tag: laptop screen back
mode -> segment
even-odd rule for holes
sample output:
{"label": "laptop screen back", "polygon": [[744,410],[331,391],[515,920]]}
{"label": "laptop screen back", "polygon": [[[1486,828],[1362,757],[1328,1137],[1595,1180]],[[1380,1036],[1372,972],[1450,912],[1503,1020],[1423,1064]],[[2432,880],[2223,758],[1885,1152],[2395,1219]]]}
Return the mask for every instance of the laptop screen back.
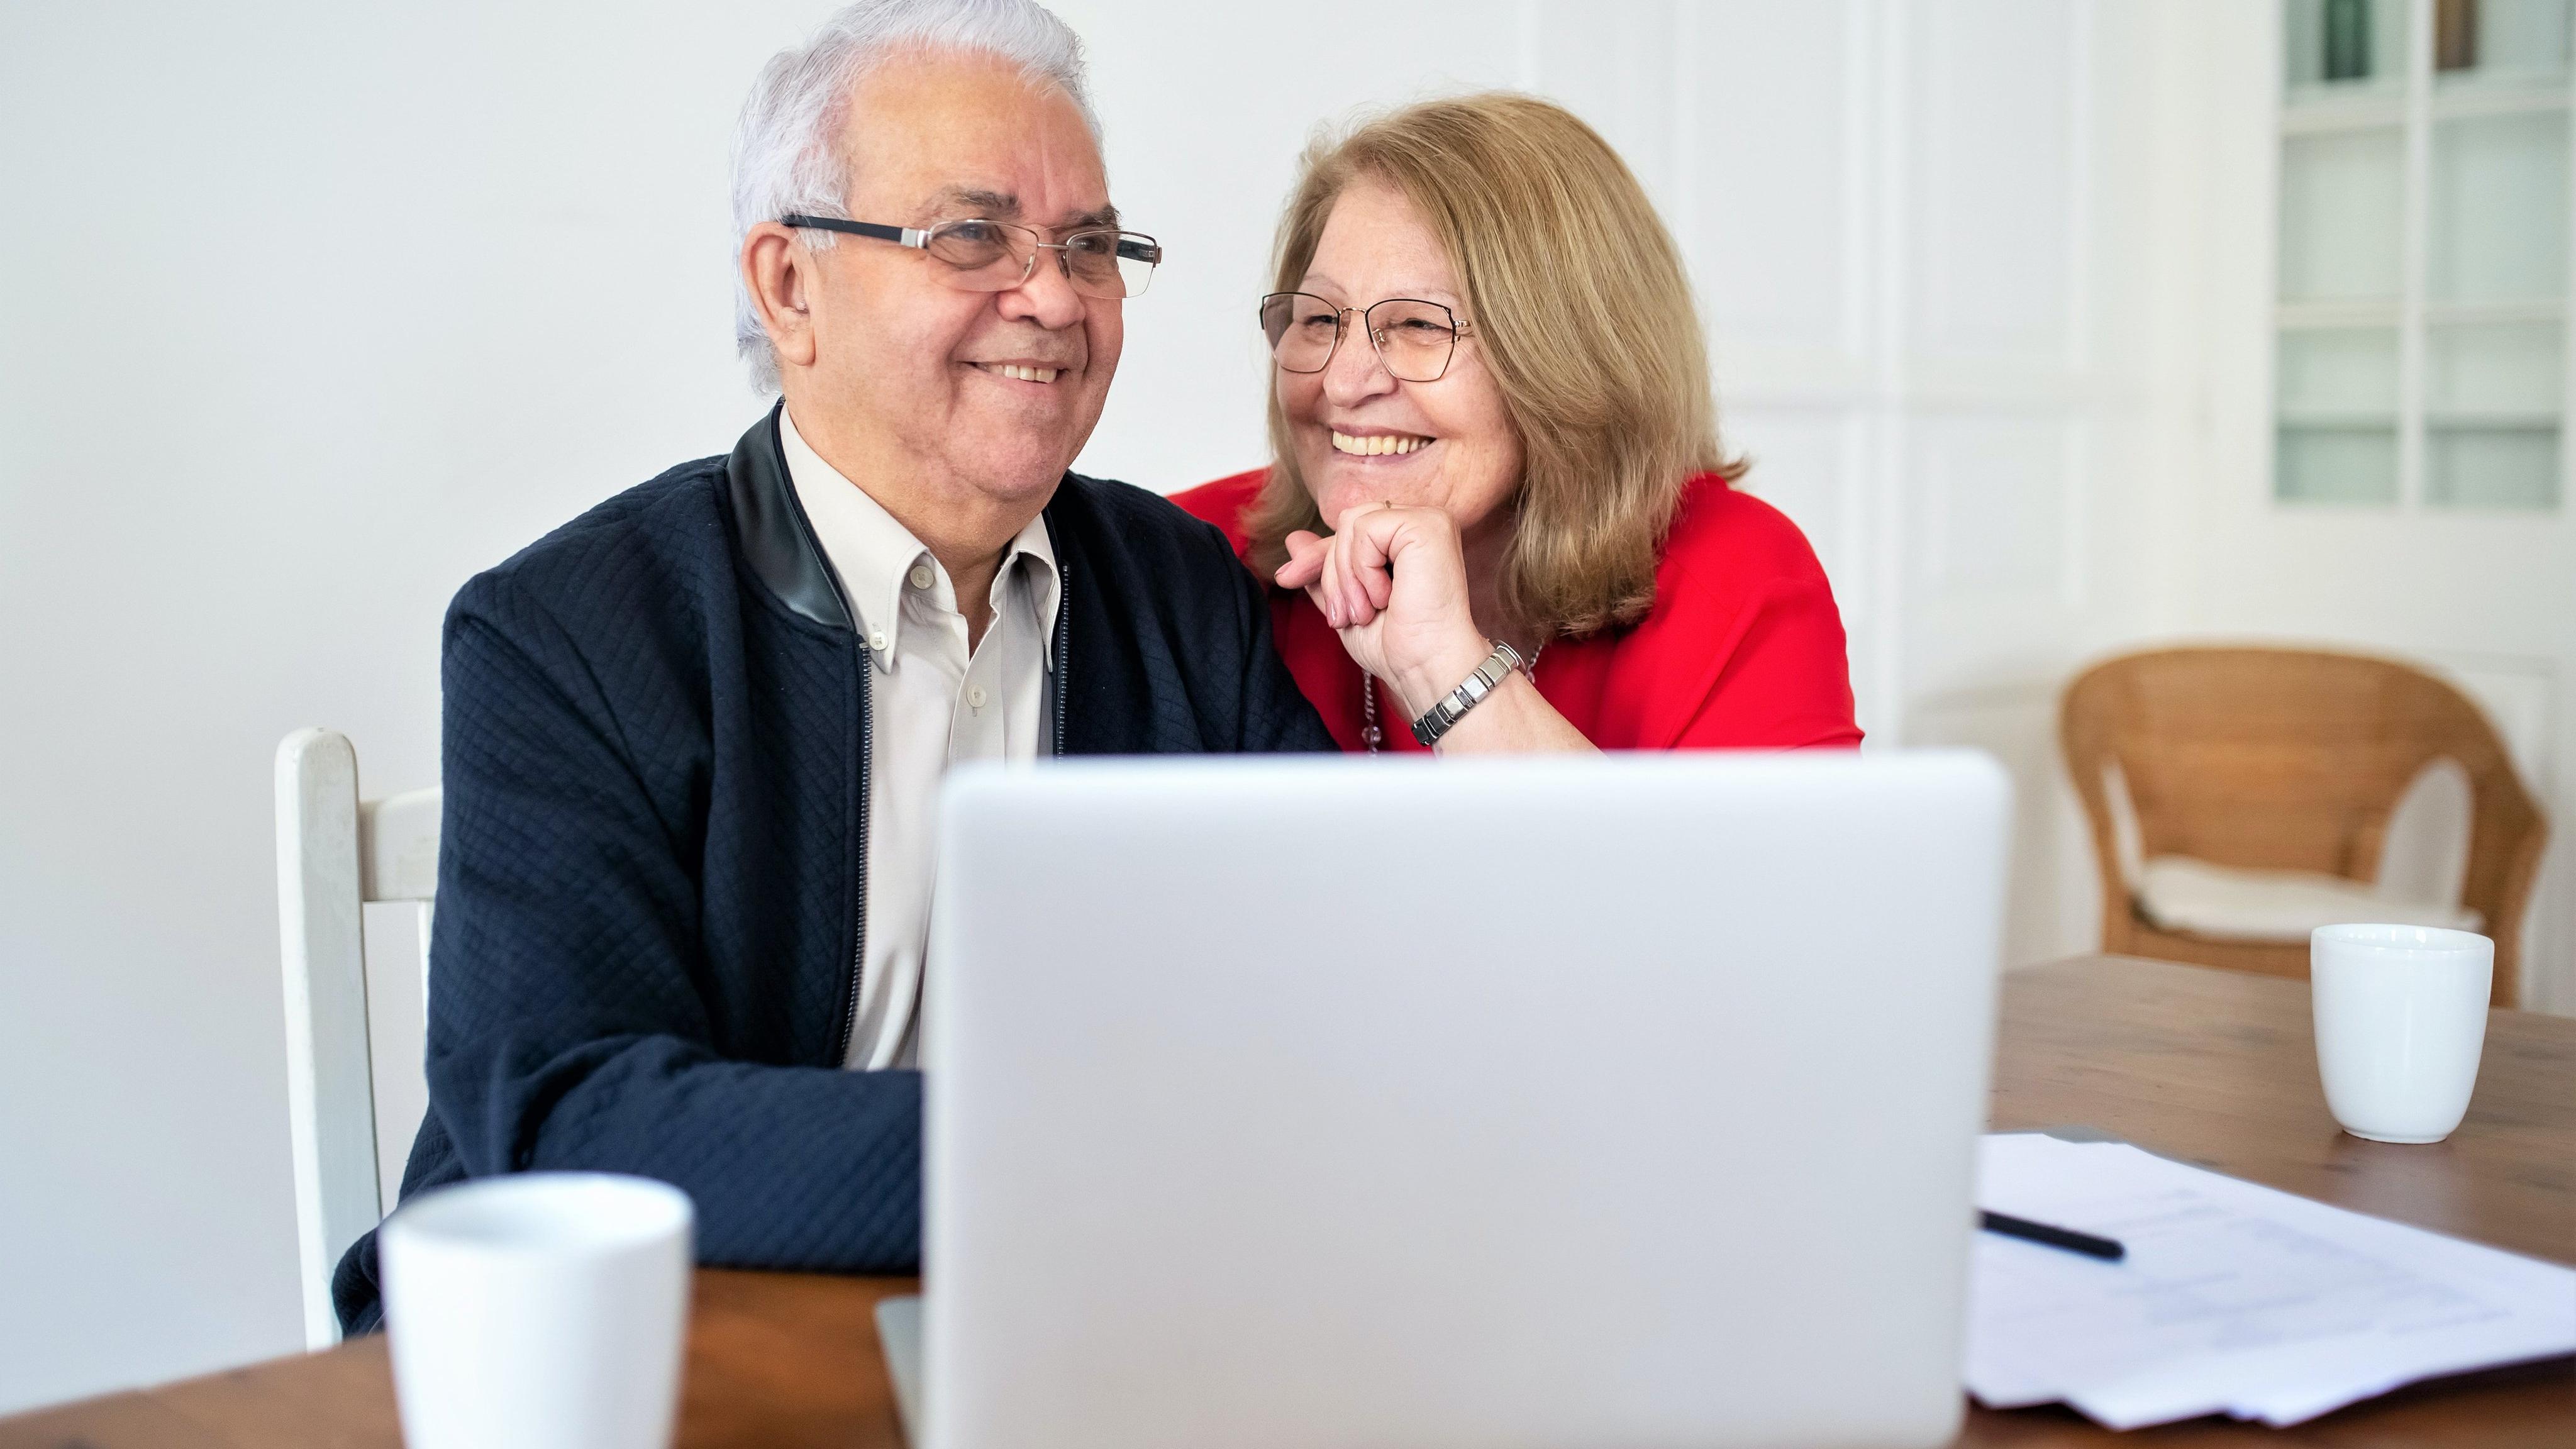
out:
{"label": "laptop screen back", "polygon": [[1079,763],[960,774],[949,790],[927,1006],[926,1449],[1105,1446],[1935,1444],[1956,1425],[1965,1255],[1992,1028],[2008,802],[2003,774],[1981,755],[1660,756],[1538,762],[1238,761]]}

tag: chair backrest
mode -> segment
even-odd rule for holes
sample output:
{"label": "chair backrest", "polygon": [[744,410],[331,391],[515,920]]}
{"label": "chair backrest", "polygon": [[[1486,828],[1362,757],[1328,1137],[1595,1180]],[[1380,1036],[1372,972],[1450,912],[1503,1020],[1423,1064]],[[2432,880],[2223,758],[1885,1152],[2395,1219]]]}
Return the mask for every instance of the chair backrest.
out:
{"label": "chair backrest", "polygon": [[308,1346],[327,1347],[341,1336],[329,1286],[339,1256],[382,1218],[362,911],[369,902],[417,902],[421,981],[425,1003],[440,810],[437,787],[362,804],[353,747],[343,735],[319,728],[292,733],[278,746],[275,767],[279,896],[291,1125],[302,1293]]}
{"label": "chair backrest", "polygon": [[2061,705],[2061,742],[2069,772],[2089,817],[2103,878],[2105,921],[2129,906],[2119,879],[2114,807],[2104,786],[2107,766],[2124,776],[2143,854],[2181,854],[2224,865],[2312,870],[2368,882],[2378,870],[2391,814],[2425,765],[2447,757],[2465,770],[2472,799],[2471,841],[2460,902],[2481,912],[2496,941],[2499,997],[2510,1002],[2522,917],[2545,838],[2545,819],[2520,779],[2497,731],[2475,704],[2448,683],[2396,661],[2332,652],[2259,648],[2179,648],[2121,656],[2096,665],[2071,683]]}

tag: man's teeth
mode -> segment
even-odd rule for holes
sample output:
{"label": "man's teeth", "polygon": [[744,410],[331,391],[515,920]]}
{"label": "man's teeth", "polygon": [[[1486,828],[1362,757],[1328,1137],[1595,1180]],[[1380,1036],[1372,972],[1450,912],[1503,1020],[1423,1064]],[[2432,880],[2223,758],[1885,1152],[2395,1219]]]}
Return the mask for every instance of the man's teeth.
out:
{"label": "man's teeth", "polygon": [[1051,383],[1061,369],[1033,367],[1007,364],[995,364],[989,369],[1009,378],[1040,383]]}
{"label": "man's teeth", "polygon": [[1425,437],[1406,435],[1381,435],[1355,436],[1333,431],[1330,436],[1333,448],[1343,453],[1363,456],[1408,454],[1428,445],[1432,440]]}

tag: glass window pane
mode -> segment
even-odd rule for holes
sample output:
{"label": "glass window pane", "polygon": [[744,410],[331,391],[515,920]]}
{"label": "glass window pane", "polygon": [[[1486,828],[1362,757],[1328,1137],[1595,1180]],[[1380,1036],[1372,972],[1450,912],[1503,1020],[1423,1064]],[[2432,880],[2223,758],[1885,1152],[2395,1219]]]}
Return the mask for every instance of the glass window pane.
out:
{"label": "glass window pane", "polygon": [[2426,330],[2426,405],[2434,414],[2534,415],[2553,421],[2563,405],[2562,328],[2554,322],[2436,323]]}
{"label": "glass window pane", "polygon": [[2393,328],[2320,328],[2286,330],[2280,334],[2276,388],[2279,408],[2285,416],[2376,414],[2393,422],[2398,393],[2398,340]]}
{"label": "glass window pane", "polygon": [[2463,508],[2549,509],[2558,499],[2560,431],[2556,426],[2512,427],[2462,427],[2429,425],[2425,438],[2425,501],[2432,506]]}
{"label": "glass window pane", "polygon": [[2571,0],[2435,0],[2435,69],[2438,84],[2447,89],[2556,84],[2567,74],[2570,50]]}
{"label": "glass window pane", "polygon": [[2397,500],[2397,439],[2394,427],[2340,427],[2284,424],[2279,430],[2276,463],[2276,497],[2289,502],[2392,504]]}
{"label": "glass window pane", "polygon": [[2407,72],[2408,41],[2407,0],[2290,0],[2285,9],[2285,78],[2293,102],[2376,89],[2400,90]]}
{"label": "glass window pane", "polygon": [[2543,300],[2562,296],[2568,262],[2566,245],[2568,117],[2563,108],[2541,111],[2456,118],[2438,122],[2434,129],[2430,198],[2429,295],[2438,300]]}
{"label": "glass window pane", "polygon": [[2392,126],[2366,130],[2290,136],[2283,143],[2279,294],[2284,301],[2393,300],[2399,291],[2400,214],[2403,186],[2400,132]]}

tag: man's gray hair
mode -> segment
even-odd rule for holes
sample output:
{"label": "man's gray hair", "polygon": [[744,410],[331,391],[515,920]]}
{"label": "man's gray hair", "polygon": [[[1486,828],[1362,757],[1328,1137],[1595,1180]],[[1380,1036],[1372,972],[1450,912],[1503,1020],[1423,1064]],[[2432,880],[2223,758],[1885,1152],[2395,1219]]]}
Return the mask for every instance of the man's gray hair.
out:
{"label": "man's gray hair", "polygon": [[[756,391],[767,395],[780,389],[778,360],[740,273],[740,246],[751,227],[794,213],[845,217],[849,176],[838,144],[854,88],[866,74],[891,55],[920,50],[980,53],[1019,67],[1034,84],[1060,90],[1076,105],[1096,144],[1101,130],[1088,95],[1082,41],[1064,22],[1032,0],[856,0],[831,17],[804,44],[781,52],[765,65],[742,109],[733,151],[734,258],[736,263],[736,339]],[[809,228],[803,234],[810,246],[830,247],[834,233]],[[898,223],[907,218],[864,218]]]}

